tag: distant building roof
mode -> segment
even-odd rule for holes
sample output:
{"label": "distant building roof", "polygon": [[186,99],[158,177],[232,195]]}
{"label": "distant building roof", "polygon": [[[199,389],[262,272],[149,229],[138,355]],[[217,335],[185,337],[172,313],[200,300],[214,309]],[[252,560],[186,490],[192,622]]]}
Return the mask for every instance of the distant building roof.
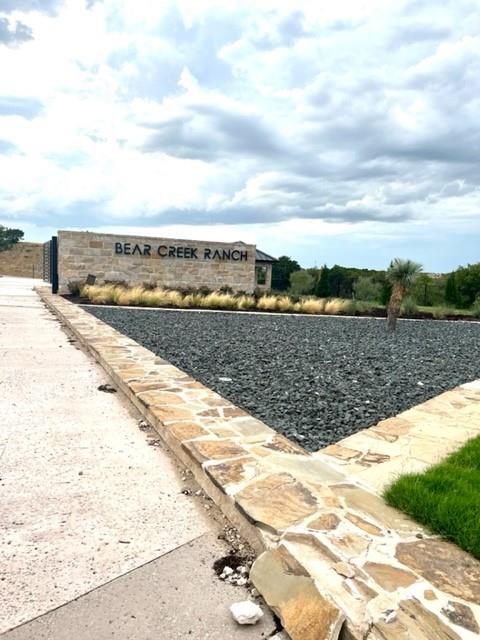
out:
{"label": "distant building roof", "polygon": [[277,259],[262,251],[257,248],[256,251],[256,261],[259,262],[275,262],[278,260]]}
{"label": "distant building roof", "polygon": [[[256,248],[256,262],[277,262],[277,259]],[[242,241],[238,241],[238,242],[234,244],[246,244]]]}

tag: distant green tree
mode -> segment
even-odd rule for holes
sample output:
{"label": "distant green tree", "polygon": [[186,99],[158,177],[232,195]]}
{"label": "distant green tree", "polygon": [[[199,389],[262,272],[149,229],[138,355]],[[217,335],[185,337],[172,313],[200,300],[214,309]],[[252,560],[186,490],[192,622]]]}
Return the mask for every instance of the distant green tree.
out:
{"label": "distant green tree", "polygon": [[448,276],[446,281],[445,288],[445,299],[446,303],[452,306],[456,306],[458,302],[458,293],[457,289],[455,273],[451,272]]}
{"label": "distant green tree", "polygon": [[335,297],[350,298],[352,297],[353,289],[353,278],[349,269],[335,264],[329,271],[328,278],[328,283],[331,296]]}
{"label": "distant green tree", "polygon": [[24,237],[24,232],[21,230],[12,228],[8,228],[0,224],[0,252],[8,249],[15,244]]}
{"label": "distant green tree", "polygon": [[320,274],[315,287],[315,295],[321,298],[326,298],[330,296],[329,277],[329,269],[325,264],[321,269]]}
{"label": "distant green tree", "polygon": [[455,273],[455,280],[458,294],[457,299],[457,305],[464,308],[471,306],[480,294],[480,263],[476,263],[468,266],[458,268]]}
{"label": "distant green tree", "polygon": [[290,274],[301,269],[300,265],[294,260],[287,256],[282,256],[272,265],[272,289],[280,291],[286,291],[290,284]]}
{"label": "distant green tree", "polygon": [[420,273],[415,281],[411,292],[413,300],[418,304],[425,306],[430,306],[434,303],[431,295],[432,291],[433,280],[432,277],[425,273]]}
{"label": "distant green tree", "polygon": [[364,301],[372,301],[379,300],[381,292],[382,287],[381,283],[378,282],[367,276],[361,276],[354,282],[353,287],[355,294],[356,299]]}
{"label": "distant green tree", "polygon": [[316,284],[320,276],[321,271],[321,267],[320,269],[316,267],[311,267],[306,269],[306,271],[313,277],[314,281],[315,285]]}
{"label": "distant green tree", "polygon": [[290,276],[290,293],[298,295],[311,293],[314,285],[314,279],[312,275],[306,270],[302,269],[291,273]]}

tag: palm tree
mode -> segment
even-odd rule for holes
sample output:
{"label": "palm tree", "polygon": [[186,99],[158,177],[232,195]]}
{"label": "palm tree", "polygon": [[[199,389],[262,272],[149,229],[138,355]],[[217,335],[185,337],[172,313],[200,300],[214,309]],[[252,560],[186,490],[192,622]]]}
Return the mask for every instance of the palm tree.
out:
{"label": "palm tree", "polygon": [[416,277],[422,270],[422,265],[413,261],[396,258],[391,262],[387,272],[387,278],[392,285],[392,291],[388,305],[387,314],[387,329],[390,331],[395,331],[399,314],[400,314],[401,304],[404,297],[413,283]]}

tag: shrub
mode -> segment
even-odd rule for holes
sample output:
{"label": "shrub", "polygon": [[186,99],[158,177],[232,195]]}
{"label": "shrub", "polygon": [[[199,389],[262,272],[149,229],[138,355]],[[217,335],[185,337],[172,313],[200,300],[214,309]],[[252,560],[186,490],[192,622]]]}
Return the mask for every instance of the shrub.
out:
{"label": "shrub", "polygon": [[156,283],[154,282],[144,282],[143,281],[142,286],[145,291],[152,291],[156,289],[157,287]]}
{"label": "shrub", "polygon": [[477,318],[480,318],[480,296],[477,296],[473,305],[472,306],[472,315]]}
{"label": "shrub", "polygon": [[276,296],[263,295],[257,302],[257,308],[261,310],[268,311],[275,311],[277,308],[277,300]]}
{"label": "shrub", "polygon": [[258,302],[258,300],[266,295],[264,290],[262,288],[258,287],[256,287],[253,292],[253,296]]}
{"label": "shrub", "polygon": [[410,296],[406,296],[402,302],[401,307],[401,314],[404,315],[409,315],[414,314],[418,312],[418,308],[416,304],[414,299]]}
{"label": "shrub", "polygon": [[367,313],[372,311],[375,307],[375,305],[370,302],[366,301],[357,300],[356,302],[355,300],[356,312],[359,313]]}
{"label": "shrub", "polygon": [[434,319],[443,319],[447,317],[448,314],[449,316],[450,311],[451,310],[446,307],[433,307],[431,312]]}
{"label": "shrub", "polygon": [[124,280],[107,279],[102,283],[105,285],[110,285],[118,287],[128,288],[129,287],[128,283]]}
{"label": "shrub", "polygon": [[221,287],[220,286],[219,293],[228,294],[233,294],[234,292],[233,288],[227,285],[225,285]]}
{"label": "shrub", "polygon": [[344,302],[341,312],[346,315],[352,315],[350,316],[356,315],[357,309],[357,304],[355,300],[352,300],[348,299],[342,302]]}
{"label": "shrub", "polygon": [[82,289],[84,285],[84,282],[78,281],[70,281],[67,286],[68,286],[69,293],[74,296],[79,296]]}

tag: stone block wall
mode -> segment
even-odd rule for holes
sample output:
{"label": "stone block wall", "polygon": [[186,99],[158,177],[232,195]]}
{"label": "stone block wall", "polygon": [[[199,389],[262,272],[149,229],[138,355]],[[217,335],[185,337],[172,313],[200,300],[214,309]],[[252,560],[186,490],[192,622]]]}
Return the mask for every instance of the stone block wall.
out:
{"label": "stone block wall", "polygon": [[43,279],[43,246],[41,243],[19,242],[9,249],[5,251],[0,251],[0,275],[19,277],[39,278]]}
{"label": "stone block wall", "polygon": [[255,284],[255,246],[241,243],[232,244],[213,242],[105,234],[70,231],[58,231],[58,259],[59,293],[68,293],[68,282],[85,282],[89,274],[96,276],[96,282],[100,284],[105,281],[124,281],[129,284],[151,283],[171,288],[206,287],[214,290],[226,285],[237,291],[253,291]]}

